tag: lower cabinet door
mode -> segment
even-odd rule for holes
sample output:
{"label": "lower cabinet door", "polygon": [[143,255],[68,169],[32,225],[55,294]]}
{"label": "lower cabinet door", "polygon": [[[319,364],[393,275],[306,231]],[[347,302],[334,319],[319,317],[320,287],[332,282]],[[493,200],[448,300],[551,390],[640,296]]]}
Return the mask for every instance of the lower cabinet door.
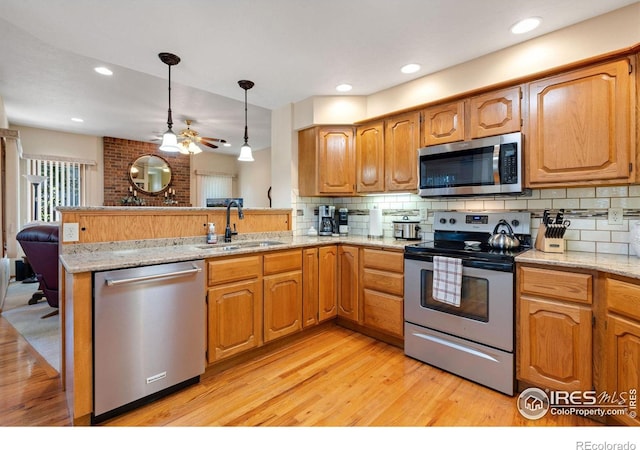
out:
{"label": "lower cabinet door", "polygon": [[264,341],[267,342],[301,330],[302,328],[302,275],[301,271],[297,271],[264,277]]}
{"label": "lower cabinet door", "polygon": [[553,389],[571,391],[592,389],[592,313],[589,307],[578,305],[520,297],[519,371],[518,378],[536,385]]}
{"label": "lower cabinet door", "polygon": [[250,349],[260,346],[262,342],[262,282],[258,279],[225,284],[208,289],[208,362],[212,363]]}
{"label": "lower cabinet door", "polygon": [[615,416],[616,420],[629,425],[640,426],[640,419],[637,414],[639,408],[637,402],[640,385],[640,323],[635,321],[610,315],[607,315],[607,342],[606,346],[607,368],[607,392],[625,393],[630,407],[635,407],[635,414],[627,414]]}

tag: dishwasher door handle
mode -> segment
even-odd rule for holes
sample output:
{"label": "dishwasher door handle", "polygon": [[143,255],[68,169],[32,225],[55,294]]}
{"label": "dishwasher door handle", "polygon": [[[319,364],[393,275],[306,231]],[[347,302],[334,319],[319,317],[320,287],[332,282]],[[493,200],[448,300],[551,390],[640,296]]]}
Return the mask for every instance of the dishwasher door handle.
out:
{"label": "dishwasher door handle", "polygon": [[121,279],[114,279],[106,278],[105,282],[107,286],[113,286],[136,282],[160,279],[167,278],[190,275],[196,273],[203,271],[200,267],[193,266],[193,268],[191,269],[151,275],[147,275],[138,277],[125,278]]}

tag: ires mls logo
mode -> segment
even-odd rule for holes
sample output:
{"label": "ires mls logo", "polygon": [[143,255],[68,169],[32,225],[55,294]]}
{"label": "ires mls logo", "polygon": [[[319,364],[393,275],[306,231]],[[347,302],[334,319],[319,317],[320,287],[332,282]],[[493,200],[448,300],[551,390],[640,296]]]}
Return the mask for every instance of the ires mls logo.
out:
{"label": "ires mls logo", "polygon": [[627,415],[634,419],[637,414],[637,389],[613,393],[590,391],[552,391],[535,388],[529,388],[522,391],[517,400],[517,406],[522,416],[531,420],[536,420],[542,418],[550,411],[552,415],[560,415],[605,416]]}
{"label": "ires mls logo", "polygon": [[522,416],[531,420],[536,420],[541,418],[547,414],[550,406],[550,401],[546,392],[538,388],[527,388],[519,396],[517,400],[517,407]]}

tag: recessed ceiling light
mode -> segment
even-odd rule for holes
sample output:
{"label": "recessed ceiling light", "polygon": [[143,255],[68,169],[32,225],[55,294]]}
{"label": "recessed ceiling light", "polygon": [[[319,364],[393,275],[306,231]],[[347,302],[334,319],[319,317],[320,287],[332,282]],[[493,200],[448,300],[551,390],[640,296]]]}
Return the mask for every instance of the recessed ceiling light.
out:
{"label": "recessed ceiling light", "polygon": [[410,63],[405,65],[400,69],[402,73],[409,74],[414,73],[420,70],[421,66],[418,64],[414,63]]}
{"label": "recessed ceiling light", "polygon": [[113,75],[113,72],[109,69],[105,67],[95,67],[94,70],[98,73],[102,75],[110,76]]}
{"label": "recessed ceiling light", "polygon": [[349,84],[344,83],[337,86],[336,85],[336,90],[340,92],[347,92],[351,90],[352,88],[353,87]]}
{"label": "recessed ceiling light", "polygon": [[231,147],[231,143],[227,142],[226,142],[222,144],[224,145],[222,146],[227,147]]}
{"label": "recessed ceiling light", "polygon": [[520,21],[513,25],[510,30],[514,34],[522,34],[531,31],[539,26],[542,20],[538,17],[530,17],[532,18],[527,18]]}
{"label": "recessed ceiling light", "polygon": [[74,117],[70,119],[72,120],[72,121],[80,123],[84,122],[85,121],[81,118]]}

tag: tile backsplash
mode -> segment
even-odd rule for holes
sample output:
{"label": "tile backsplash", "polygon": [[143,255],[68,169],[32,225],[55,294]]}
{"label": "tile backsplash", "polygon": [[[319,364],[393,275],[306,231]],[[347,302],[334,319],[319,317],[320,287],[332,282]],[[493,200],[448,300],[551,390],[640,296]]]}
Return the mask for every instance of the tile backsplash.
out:
{"label": "tile backsplash", "polygon": [[[560,208],[565,209],[565,218],[572,222],[565,236],[568,250],[613,254],[636,255],[629,245],[629,231],[634,222],[640,222],[640,185],[628,186],[594,187],[539,189],[532,190],[530,196],[506,197],[435,198],[424,199],[414,194],[392,194],[337,198],[293,197],[294,223],[294,235],[305,235],[311,226],[318,227],[317,206],[326,204],[349,209],[349,234],[367,236],[369,221],[369,210],[375,205],[383,211],[383,232],[385,237],[392,237],[392,222],[406,217],[410,220],[418,220],[425,240],[433,239],[433,211],[449,210],[480,211],[513,210],[524,210],[532,212],[532,238],[534,242],[544,209],[551,209],[553,214]],[[608,208],[623,208],[623,220],[621,225],[609,225],[608,220]]]}

